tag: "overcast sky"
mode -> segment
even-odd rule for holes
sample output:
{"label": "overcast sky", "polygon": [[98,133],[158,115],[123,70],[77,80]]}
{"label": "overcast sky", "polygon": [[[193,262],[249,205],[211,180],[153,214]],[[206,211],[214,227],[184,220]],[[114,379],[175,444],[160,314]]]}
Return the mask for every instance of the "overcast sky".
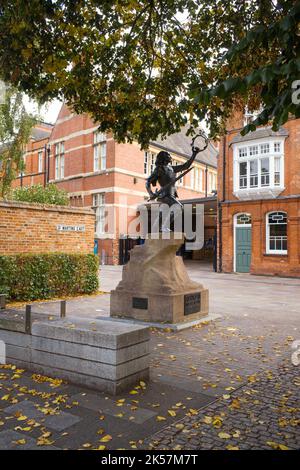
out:
{"label": "overcast sky", "polygon": [[55,123],[62,104],[62,102],[58,100],[54,100],[43,106],[42,107],[38,113],[38,108],[36,104],[32,101],[27,98],[25,100],[25,105],[28,112],[33,112],[39,114],[42,120],[48,123]]}

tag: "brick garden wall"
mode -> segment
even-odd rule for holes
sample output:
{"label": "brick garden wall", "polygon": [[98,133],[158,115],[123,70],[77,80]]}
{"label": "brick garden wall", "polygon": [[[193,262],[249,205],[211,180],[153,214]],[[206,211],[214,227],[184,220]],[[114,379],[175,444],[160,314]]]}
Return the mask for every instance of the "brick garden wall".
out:
{"label": "brick garden wall", "polygon": [[[66,253],[93,253],[94,241],[94,223],[95,219],[94,212],[89,209],[77,208],[6,201],[0,201],[0,254],[35,253],[63,252]],[[80,226],[85,226],[84,232],[62,232],[57,229],[57,225]]]}

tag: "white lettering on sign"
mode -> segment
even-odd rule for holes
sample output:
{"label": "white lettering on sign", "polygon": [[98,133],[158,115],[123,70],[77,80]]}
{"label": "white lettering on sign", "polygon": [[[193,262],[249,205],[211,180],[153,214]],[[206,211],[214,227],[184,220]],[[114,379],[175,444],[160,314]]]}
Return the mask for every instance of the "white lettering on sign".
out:
{"label": "white lettering on sign", "polygon": [[57,225],[57,229],[58,231],[67,232],[84,232],[85,230],[85,226],[83,225],[76,226],[70,225]]}

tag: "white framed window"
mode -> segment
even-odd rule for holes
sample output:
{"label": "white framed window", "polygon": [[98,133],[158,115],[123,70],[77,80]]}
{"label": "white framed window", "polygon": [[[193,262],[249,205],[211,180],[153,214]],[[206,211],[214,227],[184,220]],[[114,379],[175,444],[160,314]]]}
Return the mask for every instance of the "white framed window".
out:
{"label": "white framed window", "polygon": [[[249,156],[253,156],[258,155],[259,152],[258,145],[251,145],[253,146],[249,146]],[[247,156],[246,154],[245,156]]]}
{"label": "white framed window", "polygon": [[149,151],[145,151],[144,154],[144,175],[149,176],[151,175],[154,170],[155,166],[156,158],[156,153]]}
{"label": "white framed window", "polygon": [[239,187],[240,189],[247,188],[247,162],[240,162],[239,165]]}
{"label": "white framed window", "polygon": [[263,140],[251,141],[248,144],[244,143],[233,143],[234,185],[234,194],[241,199],[252,199],[264,197],[275,197],[284,190],[284,136],[279,142],[279,138],[270,137],[268,141]]}
{"label": "white framed window", "polygon": [[204,169],[199,167],[200,166],[194,166],[194,167],[191,171],[191,188],[197,191],[202,192],[203,190],[204,172]]}
{"label": "white framed window", "polygon": [[242,157],[247,157],[248,154],[247,149],[248,151],[247,147],[241,147],[243,148],[239,148],[239,157],[244,158]]}
{"label": "white framed window", "polygon": [[64,142],[60,142],[60,143],[55,144],[55,179],[59,179],[64,178]]}
{"label": "white framed window", "polygon": [[258,187],[258,160],[256,159],[252,160],[250,160],[250,187]]}
{"label": "white framed window", "polygon": [[277,254],[281,255],[283,254],[287,254],[287,213],[282,211],[278,211],[276,212],[271,212],[266,215],[266,252],[269,254]]}
{"label": "white framed window", "polygon": [[270,144],[268,143],[264,143],[260,145],[260,153],[263,154],[269,154],[270,152]]}
{"label": "white framed window", "polygon": [[104,133],[100,132],[96,131],[98,132],[94,132],[94,171],[105,170],[106,168],[106,151],[107,147],[106,142],[106,136]]}
{"label": "white framed window", "polygon": [[100,235],[104,233],[105,233],[105,193],[95,193],[97,194],[93,194],[93,197],[92,206],[94,210],[96,218],[95,219],[95,231],[96,235]]}
{"label": "white framed window", "polygon": [[217,189],[217,183],[216,174],[212,172],[209,172],[209,191],[210,193],[215,190]]}
{"label": "white framed window", "polygon": [[42,173],[43,171],[43,153],[44,155],[43,151],[39,151],[38,154],[38,173]]}
{"label": "white framed window", "polygon": [[281,142],[274,142],[274,152],[276,153],[280,153],[281,151]]}
{"label": "white framed window", "polygon": [[277,186],[281,186],[281,158],[279,157],[275,157],[274,160],[274,185]]}
{"label": "white framed window", "polygon": [[270,163],[269,158],[264,158],[260,159],[260,163],[261,181],[261,186],[270,186]]}
{"label": "white framed window", "polygon": [[235,225],[242,225],[251,226],[252,222],[251,214],[245,213],[235,214]]}

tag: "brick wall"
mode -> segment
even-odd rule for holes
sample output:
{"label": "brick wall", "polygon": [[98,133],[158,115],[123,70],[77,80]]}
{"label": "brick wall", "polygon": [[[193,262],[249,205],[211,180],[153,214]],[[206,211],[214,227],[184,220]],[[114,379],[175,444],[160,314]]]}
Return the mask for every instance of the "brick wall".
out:
{"label": "brick wall", "polygon": [[[284,143],[284,189],[278,197],[252,200],[238,200],[233,193],[234,184],[233,165],[233,151],[230,143],[235,135],[241,130],[242,122],[242,114],[238,112],[228,125],[228,134],[220,141],[220,152],[218,162],[218,198],[222,208],[222,238],[220,234],[220,218],[218,222],[218,271],[234,272],[234,215],[243,212],[251,214],[252,220],[252,243],[250,272],[254,274],[261,274],[300,277],[300,119],[291,119],[283,127],[288,130],[289,134]],[[288,239],[288,251],[287,255],[275,254],[271,255],[266,252],[266,214],[272,211],[283,211],[288,213],[287,235]],[[223,185],[224,167],[223,162],[225,148],[225,190],[223,194]],[[222,240],[222,249],[219,247]]]}
{"label": "brick wall", "polygon": [[[94,221],[95,217],[93,211],[88,209],[66,207],[14,202],[8,201],[0,201],[0,254],[35,253],[60,252],[71,253],[93,253],[94,241]],[[85,231],[81,232],[66,232],[58,231],[57,225],[81,226],[85,226]]]}
{"label": "brick wall", "polygon": [[[300,277],[300,197],[283,200],[249,201],[241,203],[227,204],[223,206],[222,230],[223,234],[223,248],[222,267],[223,272],[232,272],[234,268],[234,215],[241,212],[246,212],[251,214],[252,220],[252,251],[250,273],[255,274],[276,275],[283,276]],[[266,249],[266,214],[273,211],[282,211],[287,212],[288,216],[287,226],[288,246],[288,251],[287,255],[277,255],[267,254]]]}

